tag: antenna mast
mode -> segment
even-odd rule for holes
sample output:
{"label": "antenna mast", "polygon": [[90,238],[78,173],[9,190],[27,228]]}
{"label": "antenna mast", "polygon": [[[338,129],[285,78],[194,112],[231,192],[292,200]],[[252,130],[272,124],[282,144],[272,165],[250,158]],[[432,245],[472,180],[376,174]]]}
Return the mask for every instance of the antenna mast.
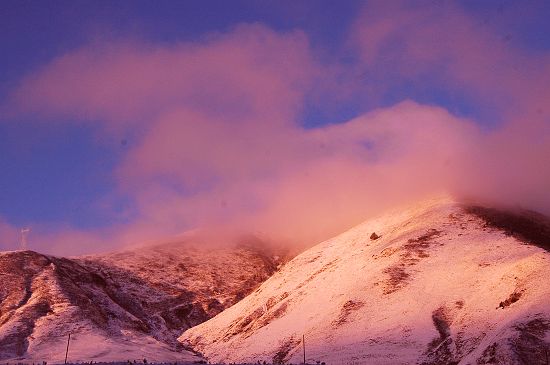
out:
{"label": "antenna mast", "polygon": [[306,358],[305,341],[305,336],[304,333],[302,337],[303,351],[303,364],[305,365],[306,363]]}
{"label": "antenna mast", "polygon": [[28,243],[27,245],[27,239],[28,235],[31,230],[30,228],[24,228],[20,230],[21,236],[20,246],[21,250],[27,250]]}

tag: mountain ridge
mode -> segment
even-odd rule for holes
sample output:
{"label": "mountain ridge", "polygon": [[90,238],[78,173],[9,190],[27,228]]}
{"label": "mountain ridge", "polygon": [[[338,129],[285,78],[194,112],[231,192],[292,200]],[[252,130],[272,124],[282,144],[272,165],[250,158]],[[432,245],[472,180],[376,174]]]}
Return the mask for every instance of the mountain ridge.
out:
{"label": "mountain ridge", "polygon": [[277,270],[278,260],[248,245],[221,247],[214,250],[196,243],[172,243],[129,251],[72,258],[64,258],[27,251],[0,252],[0,273],[3,279],[0,285],[0,358],[10,360],[63,361],[68,333],[72,334],[69,354],[73,361],[87,361],[94,359],[122,361],[147,358],[159,361],[195,361],[201,359],[186,350],[175,340],[183,330],[208,319],[239,300]]}
{"label": "mountain ridge", "polygon": [[209,246],[200,241],[175,242],[112,253],[65,258],[25,251],[0,252],[0,358],[9,361],[63,361],[67,334],[72,333],[69,361],[122,361],[146,358],[150,361],[192,361],[255,362],[259,360],[276,363],[299,362],[301,358],[302,334],[306,338],[308,360],[337,364],[544,364],[542,349],[550,344],[550,288],[546,279],[550,273],[550,219],[536,213],[525,211],[504,211],[479,205],[460,203],[449,197],[439,197],[394,210],[369,220],[290,259],[264,248],[255,236],[240,237],[240,244]]}
{"label": "mountain ridge", "polygon": [[[210,361],[237,362],[301,362],[301,335],[305,335],[309,356],[307,360],[338,364],[544,364],[543,350],[550,342],[550,286],[546,279],[550,273],[550,258],[547,249],[525,243],[532,239],[517,224],[518,215],[506,213],[498,219],[488,219],[487,213],[495,214],[496,210],[480,210],[444,197],[423,202],[407,209],[387,214],[366,222],[336,237],[311,248],[288,262],[249,296],[212,319],[182,333],[180,341],[204,355]],[[544,221],[533,225],[543,233],[537,234],[539,246],[549,225]],[[368,239],[374,231],[379,236],[376,240]]]}

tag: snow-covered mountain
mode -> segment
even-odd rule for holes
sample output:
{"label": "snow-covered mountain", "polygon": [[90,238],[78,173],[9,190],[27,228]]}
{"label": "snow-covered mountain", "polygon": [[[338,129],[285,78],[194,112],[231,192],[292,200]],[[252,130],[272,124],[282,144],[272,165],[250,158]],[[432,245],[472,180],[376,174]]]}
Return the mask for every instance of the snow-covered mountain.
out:
{"label": "snow-covered mountain", "polygon": [[174,243],[109,254],[68,259],[39,254],[31,251],[0,252],[0,359],[58,362],[64,361],[68,333],[71,333],[69,361],[108,361],[146,358],[150,361],[193,361],[200,358],[185,350],[176,340],[183,330],[207,320],[244,297],[274,272],[278,264],[277,259],[245,243],[214,248],[198,243]]}
{"label": "snow-covered mountain", "polygon": [[204,355],[209,361],[297,363],[302,362],[303,336],[308,363],[317,361],[332,364],[546,364],[545,351],[550,341],[550,225],[545,218],[531,213],[509,214],[490,209],[462,205],[446,198],[432,200],[366,222],[295,257],[246,298],[213,318],[184,332],[179,341]]}

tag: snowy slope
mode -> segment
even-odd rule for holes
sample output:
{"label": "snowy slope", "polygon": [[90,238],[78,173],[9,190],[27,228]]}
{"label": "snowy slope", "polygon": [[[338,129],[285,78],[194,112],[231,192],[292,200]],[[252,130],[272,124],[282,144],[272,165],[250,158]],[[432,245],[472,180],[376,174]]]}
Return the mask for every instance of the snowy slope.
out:
{"label": "snowy slope", "polygon": [[[214,318],[183,333],[179,340],[203,354],[209,361],[242,362],[302,362],[302,334],[305,338],[308,362],[320,361],[335,364],[545,364],[543,348],[550,343],[550,254],[538,245],[550,244],[550,225],[538,216],[513,216],[486,209],[466,207],[446,198],[427,201],[405,210],[392,213],[367,222],[308,250],[290,261],[246,298]],[[375,240],[368,239],[374,231],[382,237]]]}
{"label": "snowy slope", "polygon": [[191,361],[200,359],[184,349],[176,340],[183,330],[209,319],[253,290],[276,270],[277,262],[271,257],[249,246],[227,246],[215,248],[199,244],[183,243],[172,243],[130,251],[69,259],[43,255],[30,251],[5,252],[0,254],[0,359],[58,362],[63,361],[68,332],[72,334],[69,355],[69,361],[108,361],[146,358],[150,361]]}

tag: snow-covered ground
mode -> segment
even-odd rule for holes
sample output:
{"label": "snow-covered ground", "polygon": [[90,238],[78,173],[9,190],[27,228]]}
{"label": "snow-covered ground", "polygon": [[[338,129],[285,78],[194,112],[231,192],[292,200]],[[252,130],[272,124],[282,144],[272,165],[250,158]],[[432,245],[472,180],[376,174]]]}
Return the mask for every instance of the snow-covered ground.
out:
{"label": "snow-covered ground", "polygon": [[[68,353],[68,361],[76,363],[95,361],[108,362],[134,360],[141,362],[146,359],[150,362],[195,362],[201,359],[188,351],[177,351],[163,343],[151,337],[133,333],[127,333],[121,337],[110,338],[98,331],[90,330],[72,335]],[[64,362],[67,343],[67,337],[58,337],[53,341],[44,341],[37,345],[31,344],[26,355],[18,358],[18,361],[31,362],[38,362],[45,361],[60,364]]]}
{"label": "snow-covered ground", "polygon": [[[72,362],[146,360],[150,362],[183,362],[201,359],[176,341],[178,335],[183,344],[203,354],[209,361],[242,362],[301,362],[304,335],[308,362],[317,361],[336,364],[545,364],[544,349],[550,343],[550,226],[544,219],[526,213],[522,216],[502,215],[496,211],[466,207],[447,198],[426,201],[368,221],[301,254],[276,271],[278,262],[270,255],[248,246],[219,247],[214,250],[201,245],[175,243],[116,253],[68,259],[42,255],[29,251],[0,253],[0,359],[7,361],[59,363],[63,361],[68,333],[72,333],[68,360]],[[381,237],[369,239],[373,232]]]}
{"label": "snow-covered ground", "polygon": [[[238,362],[277,361],[302,362],[302,338],[304,334],[308,362],[322,361],[330,364],[544,364],[544,348],[550,341],[550,255],[545,249],[523,242],[504,228],[482,219],[480,215],[448,198],[432,200],[370,220],[297,256],[246,298],[210,320],[184,332],[179,340],[203,354],[210,361]],[[546,228],[534,235],[540,245],[547,232]],[[369,238],[374,231],[382,237],[375,240]]]}
{"label": "snow-covered ground", "polygon": [[210,246],[190,242],[166,244],[129,251],[70,259],[43,255],[30,251],[0,252],[0,359],[8,361],[37,362],[64,362],[68,333],[72,334],[69,352],[69,361],[123,361],[146,358],[151,362],[197,361],[201,359],[192,353],[184,350],[176,340],[183,330],[207,320],[245,296],[273,273],[278,264],[269,256],[247,245],[220,246],[214,249]]}

